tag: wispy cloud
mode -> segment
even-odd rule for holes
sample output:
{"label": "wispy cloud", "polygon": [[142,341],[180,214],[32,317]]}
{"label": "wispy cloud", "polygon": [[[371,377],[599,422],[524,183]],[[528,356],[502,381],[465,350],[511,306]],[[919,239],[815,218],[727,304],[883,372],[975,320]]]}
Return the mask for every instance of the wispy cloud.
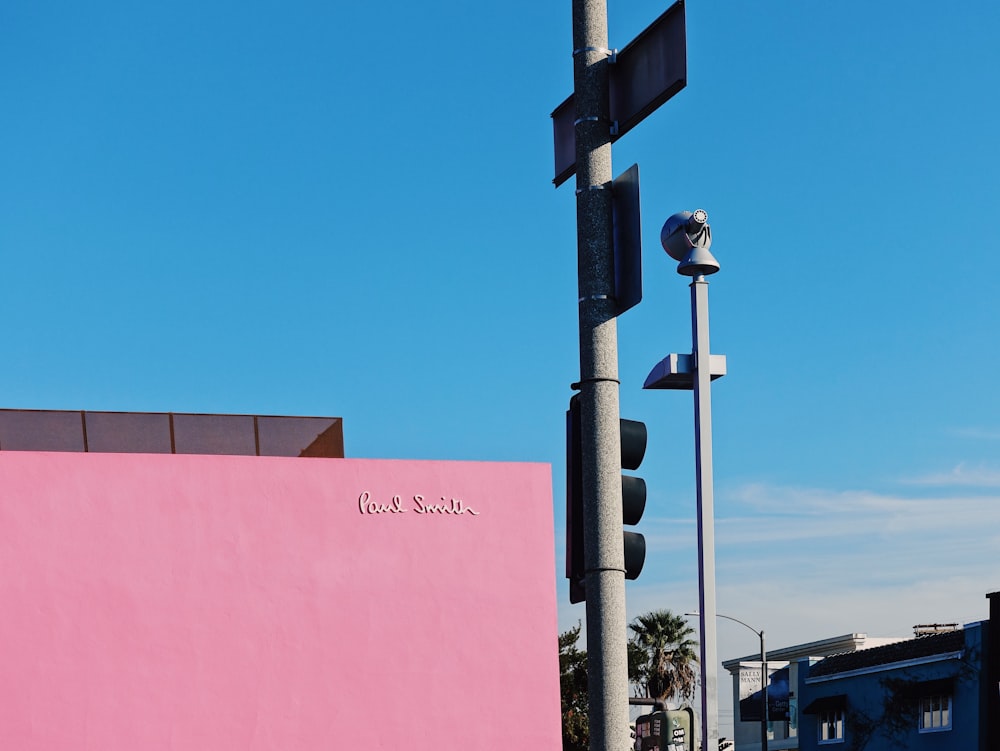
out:
{"label": "wispy cloud", "polygon": [[[715,529],[717,566],[720,577],[732,577],[734,583],[773,578],[786,583],[794,579],[807,579],[815,589],[844,586],[885,587],[966,575],[976,567],[996,574],[996,587],[1000,589],[1000,561],[994,552],[1000,548],[1000,495],[937,494],[933,497],[911,497],[867,491],[840,491],[818,488],[752,484],[719,491]],[[693,518],[644,519],[643,528],[651,560],[664,560],[658,565],[666,574],[687,575],[696,561],[696,526]]]}
{"label": "wispy cloud", "polygon": [[950,431],[954,436],[978,440],[1000,440],[1000,429],[992,428],[970,427],[964,427],[962,428],[955,428]]}
{"label": "wispy cloud", "polygon": [[[986,617],[985,593],[1000,590],[1000,493],[947,492],[946,486],[926,498],[926,489],[889,493],[756,483],[716,489],[716,577],[718,610],[767,630],[775,648],[858,631],[874,636],[907,636],[914,624],[930,622],[968,622]],[[647,563],[638,581],[627,584],[628,617],[663,606],[679,612],[698,608],[697,534],[693,507],[690,516],[644,518],[639,530],[647,537]],[[720,628],[719,657],[724,659],[752,652],[745,630]],[[564,624],[571,625],[584,614],[582,608],[563,612]]]}
{"label": "wispy cloud", "polygon": [[[988,484],[947,492],[960,484],[953,481],[928,487],[905,486],[891,493],[758,483],[716,488],[716,610],[767,632],[768,645],[774,649],[850,633],[907,637],[916,623],[967,623],[988,617],[985,593],[1000,590],[1000,494],[980,490]],[[652,507],[638,529],[646,536],[648,552],[642,576],[626,586],[627,619],[654,609],[668,608],[679,614],[699,608],[696,522],[692,502],[689,515],[657,516]],[[756,636],[736,623],[717,622],[717,657],[721,661],[755,653]],[[561,628],[566,628],[585,618],[584,606],[560,605]],[[723,672],[720,679],[728,686],[728,675]],[[974,472],[966,467],[965,478]]]}
{"label": "wispy cloud", "polygon": [[931,487],[971,487],[1000,488],[1000,469],[988,466],[971,466],[961,463],[949,471],[928,473],[901,479],[904,484]]}
{"label": "wispy cloud", "polygon": [[[1000,495],[937,494],[933,497],[911,497],[901,493],[752,484],[717,490],[716,557],[719,610],[743,618],[743,612],[776,630],[776,637],[788,642],[812,640],[854,631],[868,631],[873,635],[906,635],[913,624],[926,621],[976,619],[984,612],[984,593],[1000,589]],[[671,557],[679,562],[659,566],[686,578],[696,575],[696,551],[693,528],[675,525],[667,541],[671,551],[652,548],[652,557]],[[653,601],[652,587],[643,592],[642,602]],[[676,596],[678,582],[662,589]]]}

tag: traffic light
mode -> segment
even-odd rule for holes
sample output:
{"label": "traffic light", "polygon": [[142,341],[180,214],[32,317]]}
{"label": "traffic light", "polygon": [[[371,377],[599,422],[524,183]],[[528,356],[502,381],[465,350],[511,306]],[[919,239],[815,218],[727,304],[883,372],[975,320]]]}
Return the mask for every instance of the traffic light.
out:
{"label": "traffic light", "polygon": [[[566,575],[570,583],[570,603],[577,603],[586,600],[584,585],[585,570],[583,514],[583,475],[581,410],[579,394],[571,398],[567,416],[567,482],[566,533]],[[641,422],[621,419],[620,424],[621,448],[621,467],[633,471],[639,467],[644,457],[647,441],[646,425]],[[646,500],[646,484],[642,478],[622,475],[623,524],[634,525],[642,518]],[[646,546],[643,535],[625,531],[623,537],[626,578],[632,580],[638,578],[644,563]]]}
{"label": "traffic light", "polygon": [[[647,431],[644,423],[636,421],[620,419],[621,447],[621,466],[629,471],[638,469],[644,457],[647,444]],[[623,524],[636,525],[641,518],[645,508],[647,493],[645,480],[641,478],[622,474]],[[633,580],[639,576],[644,564],[646,549],[644,536],[638,533],[623,531],[626,579]]]}

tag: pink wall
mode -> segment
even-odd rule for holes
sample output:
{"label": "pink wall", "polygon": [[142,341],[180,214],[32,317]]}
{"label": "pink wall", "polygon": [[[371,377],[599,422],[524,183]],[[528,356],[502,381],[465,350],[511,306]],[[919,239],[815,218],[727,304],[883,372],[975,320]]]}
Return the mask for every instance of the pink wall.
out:
{"label": "pink wall", "polygon": [[[0,452],[0,749],[127,751],[234,749],[435,749],[556,749],[560,747],[552,504],[548,465],[201,456]],[[451,512],[421,513],[416,495]]]}

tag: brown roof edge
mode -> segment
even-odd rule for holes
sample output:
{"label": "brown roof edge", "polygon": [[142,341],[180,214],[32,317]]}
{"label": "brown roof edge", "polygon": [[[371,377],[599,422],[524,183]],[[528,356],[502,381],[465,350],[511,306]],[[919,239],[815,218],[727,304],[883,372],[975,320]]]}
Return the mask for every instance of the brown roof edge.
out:
{"label": "brown roof edge", "polygon": [[131,412],[0,409],[0,451],[35,451],[113,453],[159,453],[344,458],[343,419],[338,417],[289,416],[156,412]]}

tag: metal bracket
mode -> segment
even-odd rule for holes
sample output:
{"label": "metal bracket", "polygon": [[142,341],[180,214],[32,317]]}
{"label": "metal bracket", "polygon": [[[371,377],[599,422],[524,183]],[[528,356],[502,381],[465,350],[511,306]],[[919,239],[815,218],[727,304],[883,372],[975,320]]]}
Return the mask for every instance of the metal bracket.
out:
{"label": "metal bracket", "polygon": [[[582,379],[578,382],[570,385],[575,390],[582,390],[582,384],[587,383],[612,383],[619,384],[621,383],[619,379],[611,378],[593,377],[595,378]],[[613,570],[622,570],[620,569],[610,569]]]}
{"label": "metal bracket", "polygon": [[[579,125],[585,122],[598,122],[602,120],[602,118],[598,116],[588,116],[584,117],[578,118],[573,121],[574,128]],[[619,120],[612,120],[609,125],[609,133],[612,138],[617,138],[619,135]]]}
{"label": "metal bracket", "polygon": [[[656,365],[646,378],[642,389],[692,390],[694,386],[695,368],[695,357],[691,354],[670,354]],[[727,374],[726,355],[710,355],[709,366],[711,380],[715,380]]]}
{"label": "metal bracket", "polygon": [[575,49],[572,54],[574,57],[581,53],[590,52],[597,52],[605,55],[609,57],[609,63],[615,63],[617,59],[618,49],[611,49],[596,47],[586,47]]}

